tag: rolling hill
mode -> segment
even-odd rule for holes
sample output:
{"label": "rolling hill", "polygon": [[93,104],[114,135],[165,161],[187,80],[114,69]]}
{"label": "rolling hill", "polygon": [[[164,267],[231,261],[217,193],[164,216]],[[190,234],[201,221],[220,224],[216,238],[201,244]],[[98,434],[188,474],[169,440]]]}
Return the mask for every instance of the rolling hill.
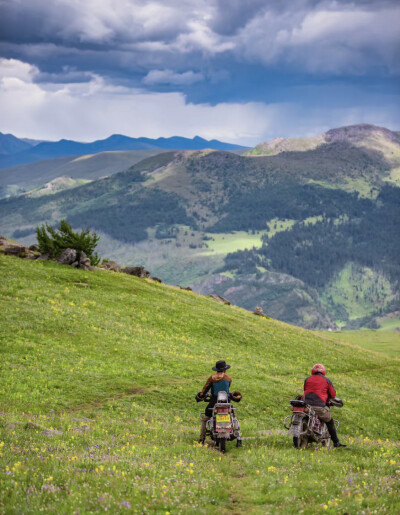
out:
{"label": "rolling hill", "polygon": [[[87,272],[49,262],[30,261],[0,255],[0,308],[2,315],[0,385],[0,513],[98,512],[191,513],[338,513],[384,512],[388,514],[398,513],[399,461],[399,420],[395,407],[399,401],[399,360],[350,345],[269,319],[263,319],[236,307],[229,307],[193,293],[122,274],[101,271]],[[294,450],[289,436],[282,429],[289,402],[315,362],[323,362],[345,405],[333,414],[340,422],[339,435],[349,448],[336,450],[316,449]],[[223,457],[211,448],[198,445],[199,414],[203,407],[194,402],[194,395],[202,387],[216,359],[226,359],[231,366],[232,386],[243,393],[239,416],[245,446],[237,450],[231,443]]]}
{"label": "rolling hill", "polygon": [[[285,151],[271,156],[243,156],[221,151],[190,151],[168,152],[141,161],[125,171],[61,193],[32,198],[27,195],[0,200],[0,232],[20,238],[33,235],[35,224],[45,222],[55,223],[64,216],[76,227],[89,226],[102,234],[102,253],[126,262],[145,265],[168,282],[194,285],[200,291],[216,284],[213,277],[223,274],[232,282],[224,281],[226,296],[232,295],[238,304],[249,308],[251,302],[262,304],[265,311],[292,323],[307,327],[364,326],[378,324],[377,319],[399,309],[400,245],[398,234],[400,147],[397,134],[371,125],[329,130],[329,141],[308,150]],[[253,242],[246,251],[236,245],[236,235],[246,233],[246,241]],[[217,250],[217,241],[227,241],[222,253]],[[284,286],[273,277],[284,277]],[[362,282],[363,291],[356,290]]]}
{"label": "rolling hill", "polygon": [[4,169],[0,171],[0,198],[28,192],[30,190],[43,186],[47,183],[59,177],[69,177],[72,179],[78,179],[95,180],[125,170],[134,164],[144,159],[158,154],[165,151],[157,149],[155,150],[110,151],[78,156],[71,156],[45,160]]}
{"label": "rolling hill", "polygon": [[277,155],[286,152],[314,150],[325,145],[337,142],[345,142],[355,146],[367,149],[371,149],[383,152],[388,159],[393,158],[396,163],[399,156],[398,151],[398,146],[400,143],[400,137],[399,132],[389,130],[385,128],[367,124],[358,124],[329,130],[320,136],[307,138],[279,138],[259,144],[245,154],[252,156],[267,155]]}

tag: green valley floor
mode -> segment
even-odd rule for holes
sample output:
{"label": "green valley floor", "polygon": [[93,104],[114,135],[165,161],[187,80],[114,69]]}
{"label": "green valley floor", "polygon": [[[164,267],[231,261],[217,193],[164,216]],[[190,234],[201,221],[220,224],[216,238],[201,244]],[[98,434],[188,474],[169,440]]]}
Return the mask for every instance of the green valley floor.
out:
{"label": "green valley floor", "polygon": [[[81,271],[49,262],[34,262],[0,255],[0,513],[143,513],[178,514],[194,513],[317,514],[399,514],[400,440],[399,421],[400,359],[364,349],[270,319],[260,318],[240,308],[223,305],[194,293],[121,274]],[[323,362],[345,406],[333,414],[340,422],[339,435],[348,448],[294,450],[289,435],[282,433],[284,417],[290,413],[288,405],[315,362]],[[197,443],[201,406],[194,401],[217,359],[226,359],[231,365],[232,387],[244,394],[238,414],[245,439],[242,449],[228,443],[226,455]]]}

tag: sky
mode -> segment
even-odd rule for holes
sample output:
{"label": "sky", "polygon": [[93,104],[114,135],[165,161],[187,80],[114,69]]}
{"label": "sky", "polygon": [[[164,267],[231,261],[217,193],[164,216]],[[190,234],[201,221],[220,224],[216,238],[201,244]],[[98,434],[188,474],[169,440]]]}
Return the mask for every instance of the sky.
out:
{"label": "sky", "polygon": [[202,136],[250,146],[278,137],[313,136],[335,127],[360,123],[371,123],[400,131],[400,0],[28,0],[0,0],[0,132],[33,139],[94,141],[116,133],[136,137]]}

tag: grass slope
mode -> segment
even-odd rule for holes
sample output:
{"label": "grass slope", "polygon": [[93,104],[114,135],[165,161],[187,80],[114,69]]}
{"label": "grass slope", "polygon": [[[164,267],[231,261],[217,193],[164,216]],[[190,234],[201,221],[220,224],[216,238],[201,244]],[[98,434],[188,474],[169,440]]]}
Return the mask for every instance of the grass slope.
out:
{"label": "grass slope", "polygon": [[[363,512],[398,513],[400,506],[396,492],[399,485],[399,434],[398,393],[400,384],[399,362],[380,355],[323,339],[313,333],[259,317],[238,308],[221,305],[207,298],[148,281],[106,272],[85,272],[47,262],[32,262],[1,256],[0,261],[1,358],[0,455],[0,513],[83,513],[99,511],[145,513],[359,513]],[[316,450],[294,451],[288,436],[276,433],[289,411],[286,406],[314,362],[323,362],[346,405],[337,415],[341,422],[340,433],[351,447],[336,451]],[[225,358],[232,364],[233,386],[245,395],[239,411],[243,435],[249,438],[241,450],[230,446],[225,456],[195,443],[199,429],[198,414],[202,406],[194,404],[194,393],[201,388],[215,360]],[[28,422],[59,430],[63,433],[50,437]],[[272,434],[260,435],[259,430],[272,430]]]}

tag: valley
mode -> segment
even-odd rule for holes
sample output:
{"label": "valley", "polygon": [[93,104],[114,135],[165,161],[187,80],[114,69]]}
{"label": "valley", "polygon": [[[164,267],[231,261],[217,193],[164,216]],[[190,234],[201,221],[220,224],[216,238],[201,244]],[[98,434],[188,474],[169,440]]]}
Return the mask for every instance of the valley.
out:
{"label": "valley", "polygon": [[167,283],[189,285],[201,293],[219,293],[240,306],[250,310],[259,304],[269,316],[308,328],[379,328],[381,319],[400,309],[399,284],[400,279],[398,224],[400,207],[400,190],[396,172],[400,165],[400,138],[398,134],[375,126],[361,125],[333,130],[310,142],[286,140],[258,147],[244,155],[212,150],[171,151],[152,155],[135,163],[126,169],[101,178],[100,174],[110,170],[113,151],[67,162],[61,166],[77,167],[73,177],[92,181],[70,188],[65,178],[58,189],[51,182],[40,189],[40,170],[38,162],[27,167],[37,166],[35,191],[0,200],[0,232],[28,243],[33,243],[36,225],[45,222],[54,224],[64,217],[75,227],[90,227],[101,234],[100,254],[123,264],[144,265]]}

